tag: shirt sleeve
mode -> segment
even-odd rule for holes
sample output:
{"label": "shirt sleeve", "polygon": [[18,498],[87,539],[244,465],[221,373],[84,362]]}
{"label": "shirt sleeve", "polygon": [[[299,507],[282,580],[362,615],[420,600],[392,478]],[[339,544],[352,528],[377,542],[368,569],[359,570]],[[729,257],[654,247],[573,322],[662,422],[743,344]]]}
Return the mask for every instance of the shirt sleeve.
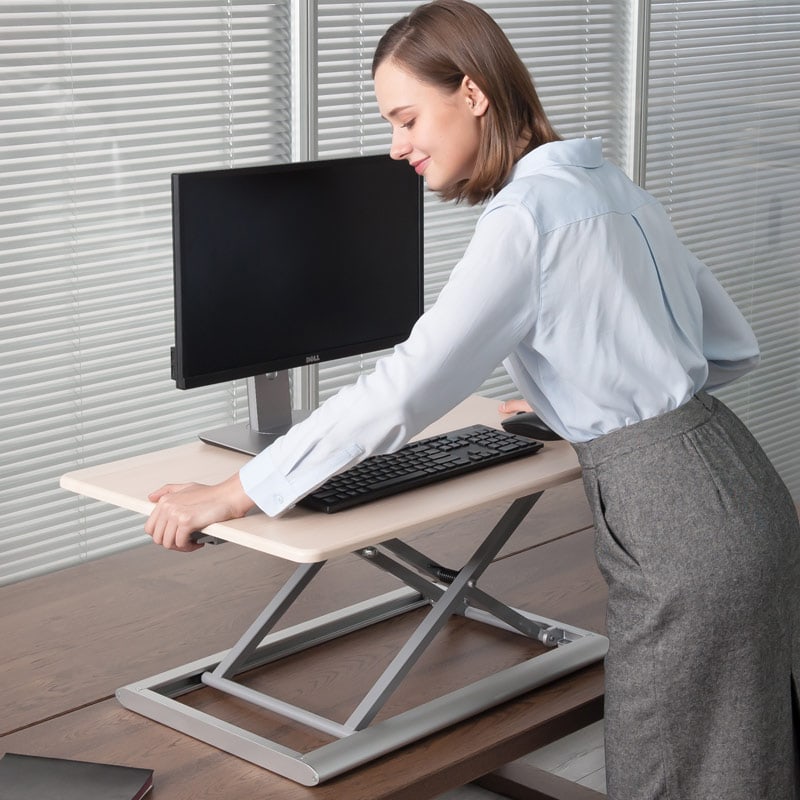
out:
{"label": "shirt sleeve", "polygon": [[432,308],[419,319],[407,340],[378,362],[374,371],[343,389],[244,466],[239,473],[244,490],[259,507],[272,517],[283,512],[334,474],[372,454],[394,451],[473,392],[533,327],[537,312],[538,284],[537,232],[531,215],[517,205],[502,205],[490,208],[481,216],[470,244]]}
{"label": "shirt sleeve", "polygon": [[721,387],[733,381],[755,368],[760,360],[759,346],[751,327],[733,301],[708,267],[690,253],[698,293],[701,301],[703,314],[703,351],[708,363],[708,376],[703,389],[711,390]]}

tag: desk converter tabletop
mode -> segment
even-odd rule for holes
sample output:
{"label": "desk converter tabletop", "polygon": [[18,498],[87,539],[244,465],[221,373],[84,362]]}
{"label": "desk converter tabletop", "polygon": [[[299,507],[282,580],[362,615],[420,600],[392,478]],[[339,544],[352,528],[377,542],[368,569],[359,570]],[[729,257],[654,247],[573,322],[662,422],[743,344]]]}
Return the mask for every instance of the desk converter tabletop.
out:
{"label": "desk converter tabletop", "polygon": [[[372,502],[337,514],[326,514],[297,507],[274,519],[258,511],[243,518],[210,525],[205,532],[232,542],[298,563],[315,563],[396,537],[402,537],[478,509],[556,486],[581,476],[575,452],[567,442],[547,442],[538,454]],[[147,515],[154,506],[147,498],[149,492],[166,483],[190,482],[216,483],[232,475],[248,460],[249,456],[198,441],[164,450],[69,472],[61,478],[61,487],[85,496]],[[498,401],[473,395],[420,434],[427,436],[479,423],[499,428]]]}

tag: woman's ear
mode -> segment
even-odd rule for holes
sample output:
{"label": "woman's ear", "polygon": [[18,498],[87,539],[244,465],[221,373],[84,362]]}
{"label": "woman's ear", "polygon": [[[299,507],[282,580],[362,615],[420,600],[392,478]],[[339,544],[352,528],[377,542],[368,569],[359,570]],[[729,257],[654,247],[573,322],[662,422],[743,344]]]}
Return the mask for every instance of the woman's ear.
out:
{"label": "woman's ear", "polygon": [[469,76],[465,75],[462,81],[461,88],[462,95],[468,107],[475,117],[479,117],[485,114],[489,105],[488,100],[481,89],[477,85]]}

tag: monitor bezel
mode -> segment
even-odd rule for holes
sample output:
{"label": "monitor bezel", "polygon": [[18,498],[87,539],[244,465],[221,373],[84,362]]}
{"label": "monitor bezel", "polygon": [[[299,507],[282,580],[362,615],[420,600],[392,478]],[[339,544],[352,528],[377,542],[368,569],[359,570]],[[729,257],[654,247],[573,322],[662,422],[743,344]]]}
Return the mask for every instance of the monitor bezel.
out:
{"label": "monitor bezel", "polygon": [[[191,179],[199,175],[215,178],[233,175],[285,173],[331,168],[346,169],[350,163],[396,164],[388,155],[360,155],[345,157],[222,169],[182,171],[171,174],[172,201],[173,271],[175,344],[171,354],[171,371],[177,387],[181,389],[190,389],[287,370],[380,351],[393,347],[407,338],[413,325],[411,319],[408,330],[391,332],[377,338],[341,343],[312,352],[299,352],[218,371],[187,374],[183,360],[184,345],[181,242],[180,209],[181,184],[187,177]],[[419,176],[414,176],[417,185],[416,236],[416,276],[418,301],[415,317],[419,318],[424,310],[424,287],[423,182]],[[397,164],[397,169],[409,169],[407,164]]]}

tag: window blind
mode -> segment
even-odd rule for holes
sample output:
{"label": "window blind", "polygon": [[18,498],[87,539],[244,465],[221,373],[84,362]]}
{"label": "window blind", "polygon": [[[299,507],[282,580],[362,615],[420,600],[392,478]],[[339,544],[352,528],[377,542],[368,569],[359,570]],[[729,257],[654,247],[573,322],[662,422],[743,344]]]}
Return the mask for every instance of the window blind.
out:
{"label": "window blind", "polygon": [[756,2],[740,0],[670,1],[652,0],[645,186],[664,202],[679,233],[694,252],[712,268],[752,324],[763,352],[759,369],[718,393],[748,423],[796,497],[800,499],[800,327],[797,257],[800,252],[800,62],[800,6],[795,2]]}
{"label": "window blind", "polygon": [[[0,459],[0,507],[5,525],[0,544],[0,584],[125,547],[141,537],[142,517],[76,498],[58,488],[58,477],[67,470],[191,439],[199,429],[237,421],[246,412],[244,387],[237,383],[179,393],[169,379],[168,350],[173,338],[169,190],[169,172],[289,160],[302,131],[292,130],[292,62],[291,43],[302,39],[302,31],[290,31],[291,2],[172,0],[33,2],[0,5],[0,101],[0,155],[4,177],[0,190],[0,336],[0,420],[5,444]],[[664,201],[684,239],[712,266],[754,325],[764,353],[763,367],[721,394],[745,417],[796,494],[800,480],[797,458],[797,291],[793,258],[798,251],[798,7],[794,2],[652,0],[648,7],[650,26],[643,182]],[[546,2],[478,2],[500,22],[529,66],[553,123],[564,136],[602,135],[607,157],[625,167],[642,141],[633,138],[634,78],[633,0]],[[389,127],[378,117],[369,70],[373,50],[385,28],[418,2],[317,2],[316,17],[304,21],[316,34],[318,95],[311,150],[324,157],[388,151]],[[480,211],[426,197],[426,306],[432,303],[463,250]],[[324,366],[318,394],[323,398],[374,365],[374,354]],[[499,369],[481,391],[501,397],[513,390]]]}
{"label": "window blind", "polygon": [[180,393],[170,379],[169,348],[173,341],[170,172],[289,160],[291,152],[289,0],[269,3],[197,0],[140,0],[123,4],[107,0],[75,2],[30,2],[0,5],[0,161],[3,177],[0,187],[0,333],[2,337],[0,411],[3,438],[0,500],[4,529],[0,544],[0,584],[123,548],[142,536],[142,517],[81,499],[58,488],[59,476],[69,470],[189,440],[201,429],[231,422],[246,412],[244,387],[235,384]]}
{"label": "window blind", "polygon": [[[549,117],[563,137],[603,136],[606,155],[624,167],[627,150],[630,21],[627,2],[617,0],[552,3],[523,0],[504,2],[477,2],[498,21],[531,71]],[[318,152],[325,157],[388,152],[390,140],[389,126],[379,116],[370,73],[372,56],[380,36],[396,20],[416,7],[419,2],[337,2],[318,0]],[[464,205],[444,204],[426,190],[425,211],[425,273],[426,307],[433,302],[465,248],[481,209]],[[375,365],[375,354],[319,367],[319,397],[324,399]],[[498,368],[481,389],[482,393],[499,397],[513,394],[513,386],[502,368]]]}

